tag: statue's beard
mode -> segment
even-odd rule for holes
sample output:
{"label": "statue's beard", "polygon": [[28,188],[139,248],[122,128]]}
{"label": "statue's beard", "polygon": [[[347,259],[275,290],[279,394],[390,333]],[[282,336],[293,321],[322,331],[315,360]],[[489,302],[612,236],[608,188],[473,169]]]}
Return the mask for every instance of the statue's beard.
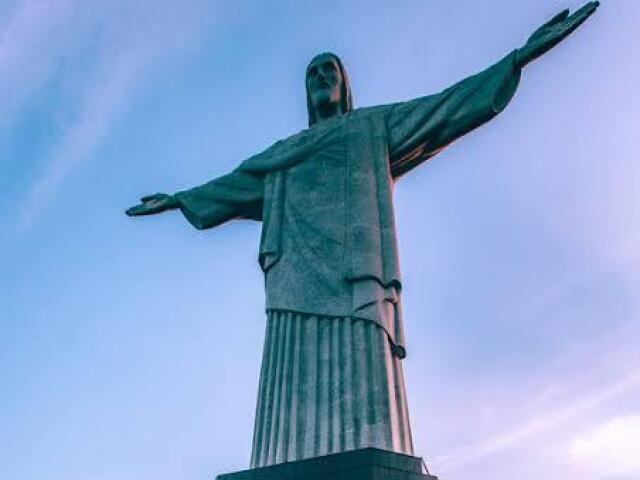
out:
{"label": "statue's beard", "polygon": [[312,101],[313,107],[316,112],[331,112],[335,111],[337,113],[339,112],[340,100],[339,95],[334,95],[332,91],[328,89],[324,89],[315,93],[312,97]]}

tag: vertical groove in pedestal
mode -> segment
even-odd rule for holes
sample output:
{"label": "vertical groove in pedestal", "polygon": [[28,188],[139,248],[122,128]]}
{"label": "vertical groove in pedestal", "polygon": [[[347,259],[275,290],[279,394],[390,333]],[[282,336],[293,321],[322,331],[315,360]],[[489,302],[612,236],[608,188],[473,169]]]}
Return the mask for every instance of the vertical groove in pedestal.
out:
{"label": "vertical groove in pedestal", "polygon": [[300,391],[300,363],[301,341],[301,322],[298,316],[290,314],[290,320],[293,325],[293,353],[290,372],[291,376],[291,385],[288,416],[289,418],[289,427],[287,448],[286,461],[291,461],[297,458],[297,442],[299,429],[300,425],[298,411],[298,406],[300,402],[299,389]]}
{"label": "vertical groove in pedestal", "polygon": [[278,434],[278,423],[279,419],[281,395],[282,369],[284,350],[284,345],[286,337],[286,317],[282,316],[277,319],[278,330],[278,335],[275,340],[276,348],[273,382],[273,399],[268,407],[270,411],[270,416],[269,425],[270,429],[269,442],[267,452],[267,463],[272,464],[278,463],[276,457]]}
{"label": "vertical groove in pedestal", "polygon": [[343,451],[348,451],[356,448],[356,432],[354,411],[355,401],[355,393],[353,387],[354,364],[353,359],[354,355],[351,354],[353,347],[353,330],[350,322],[342,321],[341,326],[343,332],[341,340],[341,350],[342,354],[341,375],[343,380],[341,383],[341,411],[343,411],[341,429],[344,433]]}
{"label": "vertical groove in pedestal", "polygon": [[341,427],[343,420],[340,406],[341,394],[341,370],[340,366],[341,356],[340,346],[341,332],[340,328],[345,322],[340,319],[331,319],[330,357],[331,364],[330,369],[330,409],[329,416],[330,420],[329,427],[329,453],[334,453],[342,451],[342,446],[344,438],[344,433]]}
{"label": "vertical groove in pedestal", "polygon": [[[385,360],[384,365],[381,366],[384,370],[384,376],[387,378],[395,378],[396,382],[386,382],[386,397],[388,400],[388,410],[390,415],[392,415],[396,412],[400,411],[398,401],[396,390],[398,381],[395,369],[395,363],[401,363],[399,362],[394,362],[394,358],[390,346],[387,345],[384,352]],[[391,423],[390,436],[390,441],[393,446],[393,451],[409,451],[404,447],[403,440],[404,442],[403,435],[404,430],[401,427],[402,420],[400,417],[399,421]]]}
{"label": "vertical groove in pedestal", "polygon": [[305,411],[304,438],[302,445],[301,458],[309,458],[314,456],[314,449],[316,434],[316,415],[317,393],[317,320],[312,317],[303,320],[304,326],[306,333],[305,343],[303,347],[305,361],[304,376],[304,394],[302,400]]}
{"label": "vertical groove in pedestal", "polygon": [[315,452],[316,456],[326,455],[329,451],[328,446],[329,441],[330,411],[330,343],[330,335],[331,329],[330,320],[325,319],[316,322],[319,330],[319,368],[316,411],[317,438],[315,448]]}
{"label": "vertical groove in pedestal", "polygon": [[363,448],[363,431],[366,427],[366,417],[367,413],[366,402],[366,398],[364,398],[366,385],[366,373],[364,369],[366,353],[363,342],[362,331],[363,322],[359,321],[354,323],[352,339],[352,349],[354,360],[354,366],[352,374],[352,383],[354,403],[354,448]]}
{"label": "vertical groove in pedestal", "polygon": [[408,417],[408,408],[404,382],[404,377],[401,363],[397,362],[394,366],[395,377],[399,380],[395,387],[396,399],[398,406],[398,411],[400,412],[398,425],[400,429],[401,449],[405,451],[413,451],[412,435]]}
{"label": "vertical groove in pedestal", "polygon": [[258,397],[251,464],[253,468],[362,448],[372,447],[409,454],[413,453],[401,362],[391,353],[386,333],[374,323],[348,318],[326,318],[287,312],[269,311]]}

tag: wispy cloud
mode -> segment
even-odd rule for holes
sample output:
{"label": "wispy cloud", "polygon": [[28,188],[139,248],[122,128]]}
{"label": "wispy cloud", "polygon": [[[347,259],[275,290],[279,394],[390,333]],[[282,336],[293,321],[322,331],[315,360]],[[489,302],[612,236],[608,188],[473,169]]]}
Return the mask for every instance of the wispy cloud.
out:
{"label": "wispy cloud", "polygon": [[18,3],[1,29],[0,56],[0,90],[13,92],[0,108],[0,128],[8,128],[19,115],[23,102],[54,79],[74,94],[65,97],[65,108],[70,113],[60,117],[57,137],[40,165],[40,172],[27,193],[22,214],[23,227],[29,226],[55,191],[78,164],[90,158],[108,135],[119,116],[131,102],[137,87],[143,86],[153,65],[157,65],[159,61],[196,43],[199,35],[206,33],[217,18],[216,3],[201,0],[157,2],[128,2],[124,1],[87,3],[74,0],[23,0]]}
{"label": "wispy cloud", "polygon": [[617,416],[577,436],[572,442],[569,453],[576,463],[592,472],[596,472],[603,476],[640,475],[640,415],[630,415],[628,416]]}
{"label": "wispy cloud", "polygon": [[458,468],[477,460],[517,446],[530,438],[558,427],[569,420],[579,417],[608,402],[622,395],[640,388],[640,368],[626,376],[616,380],[568,403],[560,406],[550,412],[543,411],[528,419],[524,419],[520,425],[497,433],[476,443],[464,446],[458,450],[434,459],[433,464],[436,469],[440,471],[450,468]]}
{"label": "wispy cloud", "polygon": [[48,81],[61,53],[69,47],[69,35],[65,33],[69,26],[73,17],[73,0],[46,1],[42,0],[24,0],[17,3],[0,27],[0,91],[4,92],[3,99],[0,103],[0,127],[7,127],[15,117],[16,111],[30,94]]}
{"label": "wispy cloud", "polygon": [[31,188],[23,215],[24,226],[30,225],[46,200],[55,190],[78,163],[90,157],[93,151],[107,134],[119,112],[123,109],[134,86],[134,82],[149,59],[145,51],[135,50],[128,50],[104,61],[99,71],[105,71],[105,76],[95,82],[85,94],[84,103],[77,118],[66,130],[60,144],[53,153],[42,174]]}
{"label": "wispy cloud", "polygon": [[[542,434],[561,430],[573,420],[588,419],[593,411],[625,395],[640,391],[640,355],[636,345],[640,332],[640,326],[637,322],[628,324],[608,336],[586,344],[576,346],[557,359],[549,366],[539,372],[539,390],[530,392],[527,398],[510,398],[511,402],[523,404],[519,422],[498,428],[494,433],[482,437],[448,453],[435,457],[431,462],[434,469],[440,473],[459,469],[471,463],[524,446],[526,442]],[[574,453],[582,451],[578,448]]]}

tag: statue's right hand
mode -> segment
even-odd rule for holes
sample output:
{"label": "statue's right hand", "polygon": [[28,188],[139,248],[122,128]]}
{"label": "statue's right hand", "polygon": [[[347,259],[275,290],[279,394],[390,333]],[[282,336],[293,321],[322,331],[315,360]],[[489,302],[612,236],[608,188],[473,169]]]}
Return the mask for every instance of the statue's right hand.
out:
{"label": "statue's right hand", "polygon": [[161,193],[157,193],[152,195],[146,196],[141,198],[141,203],[126,210],[126,214],[130,216],[136,216],[156,214],[167,210],[174,209],[179,207],[178,201],[171,195]]}
{"label": "statue's right hand", "polygon": [[529,38],[525,46],[518,50],[517,61],[519,67],[523,67],[530,62],[544,54],[567,37],[589,18],[598,8],[600,4],[599,1],[590,1],[570,16],[568,8],[554,17],[535,31]]}

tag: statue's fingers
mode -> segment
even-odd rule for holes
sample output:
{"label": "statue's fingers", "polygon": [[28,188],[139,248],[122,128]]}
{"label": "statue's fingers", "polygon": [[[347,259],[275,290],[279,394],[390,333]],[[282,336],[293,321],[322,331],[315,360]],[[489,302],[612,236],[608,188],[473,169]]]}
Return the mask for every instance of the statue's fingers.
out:
{"label": "statue's fingers", "polygon": [[600,1],[593,1],[595,2],[590,2],[585,8],[586,16],[588,17],[592,15],[598,9],[600,5]]}
{"label": "statue's fingers", "polygon": [[555,26],[561,25],[566,19],[569,15],[570,12],[569,9],[565,9],[545,23],[535,31],[533,33],[529,38],[528,41],[531,41],[543,35],[547,34],[550,29]]}
{"label": "statue's fingers", "polygon": [[565,9],[565,10],[554,16],[554,17],[544,24],[542,28],[546,28],[564,21],[569,15],[570,11],[569,9]]}
{"label": "statue's fingers", "polygon": [[600,5],[600,1],[590,1],[582,7],[588,10],[595,11]]}
{"label": "statue's fingers", "polygon": [[599,5],[599,2],[591,2],[584,6],[568,18],[565,24],[563,29],[566,36],[574,31],[592,15],[597,9]]}
{"label": "statue's fingers", "polygon": [[597,10],[600,4],[600,2],[595,1],[597,2],[590,2],[577,11],[576,14],[578,14],[581,16],[589,17],[591,15]]}
{"label": "statue's fingers", "polygon": [[583,22],[596,11],[599,6],[599,2],[589,2],[571,15],[568,20],[568,23],[577,23],[579,24]]}
{"label": "statue's fingers", "polygon": [[130,208],[125,211],[126,215],[131,216],[135,216],[140,215],[140,207],[139,205]]}
{"label": "statue's fingers", "polygon": [[142,204],[144,205],[137,205],[128,209],[126,212],[127,215],[132,216],[137,216],[148,215],[154,213],[154,209],[150,208],[146,205]]}
{"label": "statue's fingers", "polygon": [[158,193],[154,193],[156,194],[149,195],[141,198],[141,202],[146,203],[150,201],[156,200],[162,197],[165,194]]}

